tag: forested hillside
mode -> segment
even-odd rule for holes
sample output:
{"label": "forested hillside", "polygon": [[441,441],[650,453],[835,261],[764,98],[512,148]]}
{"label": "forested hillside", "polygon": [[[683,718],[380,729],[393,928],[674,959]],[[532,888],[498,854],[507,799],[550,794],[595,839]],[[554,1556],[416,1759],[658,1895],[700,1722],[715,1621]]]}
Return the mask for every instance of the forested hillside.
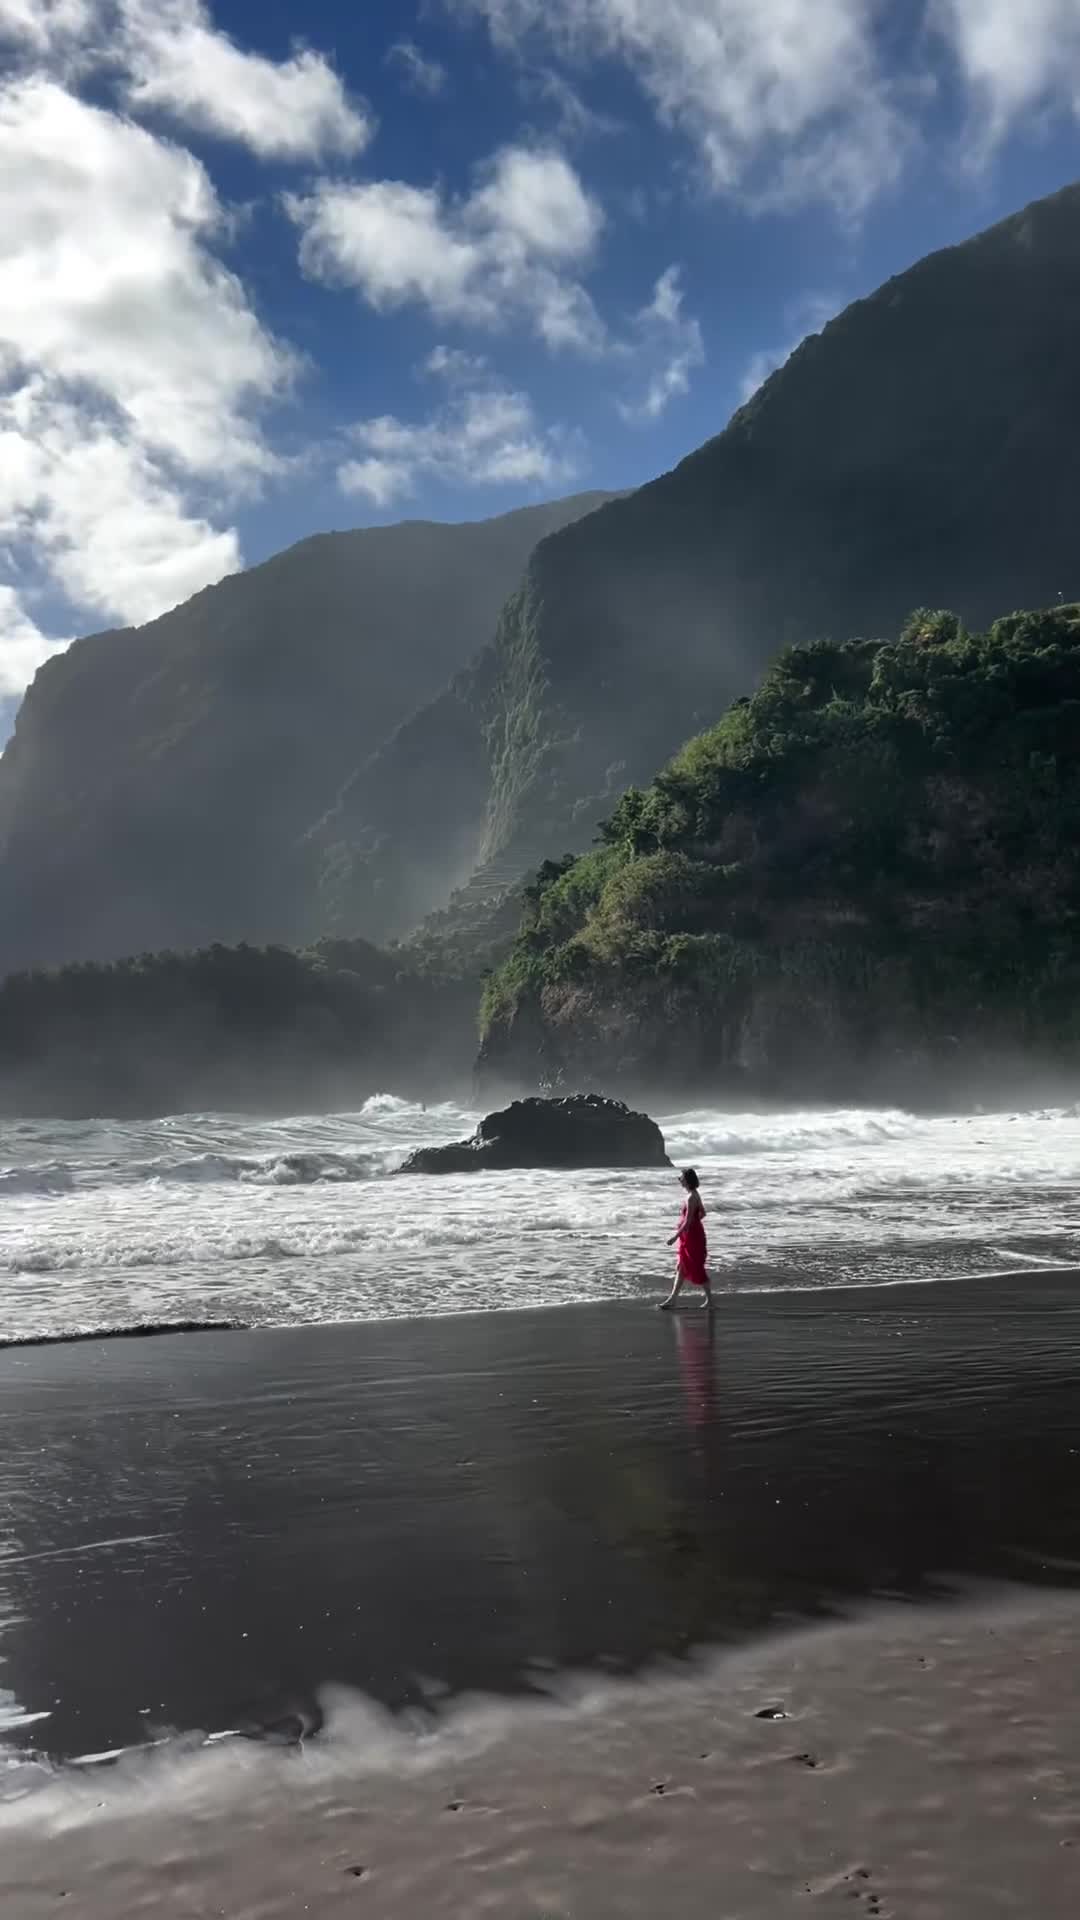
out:
{"label": "forested hillside", "polygon": [[327,941],[308,951],[217,946],[192,953],[161,952],[115,963],[82,963],[54,971],[10,975],[0,986],[0,1116],[126,1117],[190,1111],[330,1111],[357,1107],[371,1094],[389,1089],[417,1099],[469,1084],[476,1048],[477,977],[455,978],[417,965],[409,955],[381,952],[363,942]]}
{"label": "forested hillside", "polygon": [[967,633],[953,613],[917,612],[894,644],[859,640],[787,649],[752,699],[740,699],[716,725],[691,740],[647,788],[627,791],[602,830],[602,845],[577,860],[548,863],[529,890],[525,921],[511,956],[486,989],[482,1059],[487,1076],[522,1083],[855,1098],[922,1099],[1080,1071],[1080,607],[1001,618],[984,633]]}
{"label": "forested hillside", "polygon": [[930,1104],[1074,1088],[1080,1075],[1080,606],[1012,615],[972,634],[950,612],[917,612],[894,644],[867,639],[786,649],[761,686],[688,744],[648,786],[624,792],[590,853],[545,862],[517,904],[476,901],[432,920],[423,936],[394,951],[330,939],[303,953],[238,947],[12,977],[0,987],[0,1113],[79,1114],[355,1106],[376,1090],[427,1098],[471,1090],[480,1013],[483,1089],[588,1088],[669,1099],[828,1098]]}

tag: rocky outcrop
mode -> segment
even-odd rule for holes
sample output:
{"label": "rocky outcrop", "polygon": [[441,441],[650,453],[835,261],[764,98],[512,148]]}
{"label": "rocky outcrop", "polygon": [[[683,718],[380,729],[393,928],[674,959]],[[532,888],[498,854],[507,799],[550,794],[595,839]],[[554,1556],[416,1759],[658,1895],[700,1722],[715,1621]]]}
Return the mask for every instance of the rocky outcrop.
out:
{"label": "rocky outcrop", "polygon": [[665,1167],[670,1165],[661,1131],[653,1120],[621,1103],[592,1094],[552,1099],[532,1098],[515,1102],[508,1109],[486,1116],[470,1140],[415,1151],[400,1170],[404,1173],[450,1174],[521,1168],[576,1168]]}

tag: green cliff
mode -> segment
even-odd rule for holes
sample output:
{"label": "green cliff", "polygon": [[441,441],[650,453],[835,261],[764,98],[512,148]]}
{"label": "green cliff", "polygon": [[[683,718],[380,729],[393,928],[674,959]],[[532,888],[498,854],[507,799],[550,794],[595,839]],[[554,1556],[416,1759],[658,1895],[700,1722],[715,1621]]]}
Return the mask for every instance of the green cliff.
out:
{"label": "green cliff", "polygon": [[647,789],[629,789],[602,830],[601,844],[581,858],[547,864],[528,891],[524,923],[511,955],[487,985],[481,1063],[488,1081],[684,1092],[921,1099],[990,1088],[1015,1071],[1049,1078],[1080,1069],[1080,607],[1001,618],[984,633],[968,633],[952,613],[917,612],[895,644],[859,640],[786,649],[757,692],[687,744]]}
{"label": "green cliff", "polygon": [[757,692],[689,742],[648,787],[624,791],[590,853],[546,862],[517,899],[470,895],[430,921],[424,935],[393,951],[331,938],[302,953],[239,946],[12,976],[0,986],[0,1114],[142,1113],[213,1108],[353,1107],[376,1090],[421,1097],[464,1091],[472,1079],[482,972],[480,1079],[484,1089],[585,1088],[684,1102],[749,1096],[941,1103],[1074,1088],[1080,1068],[1080,607],[1062,605],[967,632],[951,612],[917,612],[894,644],[865,639],[785,649]]}
{"label": "green cliff", "polygon": [[485,653],[432,704],[418,712],[366,767],[319,842],[324,924],[378,938],[404,933],[473,869],[481,892],[504,890],[555,848],[583,849],[627,782],[643,782],[691,734],[755,681],[782,648],[827,634],[894,633],[916,600],[956,607],[972,626],[983,626],[1002,608],[1080,595],[1076,518],[1080,486],[1080,187],[1072,186],[965,243],[926,258],[809,338],[719,435],[667,475],[539,543]]}

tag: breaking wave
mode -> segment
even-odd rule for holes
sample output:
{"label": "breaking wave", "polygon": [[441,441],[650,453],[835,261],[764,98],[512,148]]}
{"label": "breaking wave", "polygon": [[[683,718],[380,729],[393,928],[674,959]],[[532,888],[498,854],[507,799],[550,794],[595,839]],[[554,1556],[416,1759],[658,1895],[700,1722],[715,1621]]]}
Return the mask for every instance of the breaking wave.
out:
{"label": "breaking wave", "polygon": [[376,1178],[392,1170],[402,1156],[391,1150],[349,1154],[329,1151],[293,1151],[261,1157],[238,1156],[211,1150],[180,1160],[160,1158],[85,1170],[58,1162],[45,1165],[0,1169],[0,1195],[50,1196],[71,1194],[78,1186],[106,1185],[127,1188],[141,1184],[160,1183],[198,1186],[233,1183],[255,1186],[278,1187],[354,1183]]}
{"label": "breaking wave", "polygon": [[388,1160],[393,1161],[386,1153],[344,1154],[329,1152],[293,1152],[262,1159],[242,1158],[211,1152],[171,1164],[160,1160],[130,1168],[129,1179],[155,1179],[195,1184],[236,1181],[252,1185],[279,1186],[313,1185],[324,1182],[340,1184],[371,1179],[389,1171]]}
{"label": "breaking wave", "polygon": [[[35,1122],[0,1128],[0,1331],[12,1337],[223,1319],[261,1326],[651,1297],[666,1278],[679,1197],[671,1170],[519,1171],[401,1182],[388,1178],[413,1148],[466,1136],[477,1122],[474,1112],[378,1096],[353,1113],[276,1119],[220,1114],[179,1115],[152,1122]],[[724,1110],[703,1107],[657,1115],[673,1160],[698,1166],[705,1191],[712,1265],[737,1287],[831,1286],[936,1279],[1010,1265],[1069,1265],[1080,1258],[1080,1117],[1074,1109],[932,1117],[885,1109]]]}
{"label": "breaking wave", "polygon": [[275,1262],[344,1255],[354,1250],[370,1236],[366,1224],[341,1229],[328,1224],[302,1222],[276,1233],[212,1232],[197,1226],[189,1232],[177,1231],[150,1237],[94,1239],[88,1237],[77,1242],[55,1242],[12,1249],[8,1263],[12,1274],[57,1274],[88,1270],[103,1271],[150,1268],[194,1268],[241,1262]]}
{"label": "breaking wave", "polygon": [[68,1167],[59,1163],[21,1168],[0,1168],[0,1196],[57,1194],[70,1192],[75,1184],[73,1175]]}
{"label": "breaking wave", "polygon": [[912,1115],[898,1110],[873,1112],[852,1110],[720,1115],[714,1110],[689,1111],[660,1121],[669,1151],[675,1158],[718,1158],[760,1154],[801,1152],[838,1147],[865,1147],[902,1140],[918,1131],[920,1122]]}

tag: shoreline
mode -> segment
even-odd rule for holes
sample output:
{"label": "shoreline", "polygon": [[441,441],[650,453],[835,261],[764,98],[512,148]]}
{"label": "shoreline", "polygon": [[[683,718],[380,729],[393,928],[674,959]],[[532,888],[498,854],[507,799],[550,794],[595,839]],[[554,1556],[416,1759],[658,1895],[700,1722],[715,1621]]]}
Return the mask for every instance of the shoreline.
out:
{"label": "shoreline", "polygon": [[49,1920],[70,1909],[86,1920],[152,1910],[169,1920],[222,1911],[239,1920],[352,1914],[363,1897],[387,1920],[547,1920],[603,1920],[672,1911],[682,1920],[715,1920],[718,1899],[742,1920],[776,1920],[814,1903],[868,1920],[981,1920],[1000,1912],[1072,1920],[1080,1887],[1080,1596],[988,1594],[948,1610],[880,1607],[846,1624],[789,1632],[759,1646],[700,1657],[682,1674],[656,1669],[630,1681],[572,1675],[545,1701],[473,1700],[444,1708],[424,1730],[392,1723],[370,1702],[339,1689],[328,1695],[326,1734],[300,1754],[230,1745],[126,1760],[89,1778],[66,1775],[0,1811],[0,1887],[13,1920]]}
{"label": "shoreline", "polygon": [[[664,1275],[656,1275],[657,1301],[635,1294],[544,1303],[513,1303],[423,1312],[406,1311],[357,1318],[266,1321],[199,1319],[79,1329],[54,1333],[0,1335],[0,1354],[33,1349],[214,1334],[305,1333],[330,1328],[357,1330],[400,1325],[438,1325],[448,1320],[481,1322],[493,1317],[630,1310],[638,1312],[657,1308],[666,1283]],[[924,1276],[844,1281],[826,1284],[795,1280],[772,1285],[739,1283],[732,1270],[712,1265],[713,1295],[718,1303],[739,1300],[781,1300],[808,1296],[824,1304],[837,1297],[911,1290],[930,1295],[942,1288],[967,1288],[983,1283],[1080,1280],[1080,1264],[1032,1260],[1022,1265],[990,1267],[963,1273],[944,1273],[931,1281]],[[686,1295],[682,1305],[671,1309],[678,1316],[691,1317],[702,1309],[687,1303]]]}
{"label": "shoreline", "polygon": [[228,1319],[216,1320],[197,1320],[141,1324],[108,1328],[71,1330],[49,1335],[0,1335],[0,1353],[52,1346],[70,1346],[121,1340],[153,1339],[211,1333],[248,1332],[253,1330],[252,1323]]}

